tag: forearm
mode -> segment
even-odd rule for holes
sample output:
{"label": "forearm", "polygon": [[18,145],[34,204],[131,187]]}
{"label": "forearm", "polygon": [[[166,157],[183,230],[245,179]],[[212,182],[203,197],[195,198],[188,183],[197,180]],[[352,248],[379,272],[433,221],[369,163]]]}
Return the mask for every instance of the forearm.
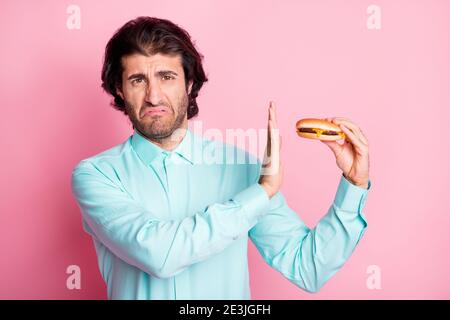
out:
{"label": "forearm", "polygon": [[362,212],[367,196],[367,191],[362,191],[360,188],[353,185],[342,177],[333,203],[328,212],[309,233],[302,242],[300,247],[302,260],[298,269],[301,277],[313,291],[317,291],[341,268],[351,255],[362,236],[367,226],[367,222]]}
{"label": "forearm", "polygon": [[149,211],[139,205],[125,193],[110,182],[106,181],[88,168],[84,168],[73,174],[73,190],[80,206],[85,220],[95,237],[100,241],[112,252],[124,261],[158,277],[170,277],[180,272],[190,265],[217,253],[224,249],[254,226],[260,216],[267,212],[269,200],[261,186],[254,184],[241,192],[227,202],[212,204],[202,212],[195,212],[191,214],[183,214],[186,218],[179,220],[161,220]]}
{"label": "forearm", "polygon": [[307,236],[303,241],[300,248],[302,258],[299,262],[298,269],[299,273],[298,276],[303,280],[306,288],[310,288],[310,291],[317,292],[345,263],[349,258],[355,249],[367,226],[367,222],[362,215],[352,214],[341,210],[333,205],[328,213]]}
{"label": "forearm", "polygon": [[[224,250],[236,240],[245,235],[257,222],[258,217],[266,211],[268,200],[264,199],[265,195],[261,195],[262,190],[256,190],[256,187],[251,187],[225,203],[217,203],[210,206],[203,212],[196,213],[181,220],[161,221],[153,221],[143,224],[143,227],[134,235],[131,231],[129,239],[125,241],[125,249],[131,252],[137,247],[140,252],[135,256],[136,260],[141,260],[148,272],[162,278],[172,277],[193,264],[204,260]],[[253,198],[250,202],[246,200],[249,197]]]}
{"label": "forearm", "polygon": [[271,201],[271,207],[268,214],[261,218],[261,220],[250,232],[251,238],[266,261],[297,286],[310,292],[316,292],[345,262],[354,250],[365,229],[367,224],[362,212],[367,195],[366,191],[351,184],[342,177],[334,200],[327,213],[319,222],[314,229],[308,228],[295,212],[287,206],[284,197],[278,192]]}

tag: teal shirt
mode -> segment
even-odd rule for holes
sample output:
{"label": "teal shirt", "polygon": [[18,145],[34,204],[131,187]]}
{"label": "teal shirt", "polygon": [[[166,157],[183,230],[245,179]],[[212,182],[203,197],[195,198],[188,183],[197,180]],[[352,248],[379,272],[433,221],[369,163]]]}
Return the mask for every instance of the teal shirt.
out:
{"label": "teal shirt", "polygon": [[228,144],[203,138],[188,130],[182,141],[174,150],[167,152],[147,140],[136,131],[123,143],[93,157],[81,161],[72,172],[72,189],[82,213],[84,230],[93,237],[101,274],[107,285],[108,299],[250,299],[247,249],[249,237],[267,263],[300,288],[310,292],[317,292],[343,265],[352,253],[363,234],[367,224],[362,212],[369,191],[349,183],[342,175],[332,206],[314,229],[309,229],[288,204],[280,191],[270,199],[258,183],[261,167],[260,161],[250,153]]}

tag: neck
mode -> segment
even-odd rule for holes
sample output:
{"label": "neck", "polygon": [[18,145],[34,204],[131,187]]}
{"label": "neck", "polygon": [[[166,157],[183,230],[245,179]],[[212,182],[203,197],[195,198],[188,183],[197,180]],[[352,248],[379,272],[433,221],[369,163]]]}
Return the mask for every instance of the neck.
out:
{"label": "neck", "polygon": [[147,137],[141,133],[142,136],[149,141],[154,144],[163,149],[167,151],[171,151],[175,149],[182,141],[186,135],[187,127],[186,125],[175,130],[170,136],[162,138],[151,139]]}

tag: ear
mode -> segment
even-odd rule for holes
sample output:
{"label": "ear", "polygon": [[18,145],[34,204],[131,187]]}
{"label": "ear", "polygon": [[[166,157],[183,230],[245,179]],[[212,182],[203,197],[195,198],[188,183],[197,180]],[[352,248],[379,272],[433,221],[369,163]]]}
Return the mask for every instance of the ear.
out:
{"label": "ear", "polygon": [[191,92],[193,84],[193,80],[191,80],[189,81],[188,90],[188,96]]}
{"label": "ear", "polygon": [[118,86],[116,86],[116,94],[120,96],[122,99],[123,100],[125,100],[124,97],[123,93],[120,87]]}

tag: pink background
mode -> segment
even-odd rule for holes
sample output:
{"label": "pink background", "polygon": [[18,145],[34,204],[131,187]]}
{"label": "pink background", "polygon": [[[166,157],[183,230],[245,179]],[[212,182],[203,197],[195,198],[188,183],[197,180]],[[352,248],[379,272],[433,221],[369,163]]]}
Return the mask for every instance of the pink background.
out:
{"label": "pink background", "polygon": [[[333,200],[340,174],[331,152],[325,145],[296,137],[294,129],[296,120],[303,117],[343,116],[353,120],[363,129],[370,142],[372,188],[364,212],[370,224],[365,236],[348,262],[317,294],[311,295],[299,289],[266,264],[253,246],[249,243],[252,298],[257,299],[383,299],[450,298],[450,244],[449,165],[448,119],[450,112],[450,1],[374,1],[381,9],[381,30],[368,30],[366,25],[368,1],[120,1],[14,1],[0,3],[0,92],[2,108],[1,126],[0,279],[0,299],[102,299],[106,297],[105,286],[98,271],[95,252],[90,237],[82,231],[80,213],[70,190],[70,173],[77,162],[124,141],[133,132],[127,118],[109,106],[110,98],[100,89],[100,72],[105,44],[116,29],[130,19],[143,15],[167,18],[187,29],[205,57],[204,66],[210,80],[199,94],[200,117],[204,128],[265,128],[268,100],[277,101],[283,144],[282,157],[286,171],[283,191],[290,205],[311,228],[323,216]],[[66,285],[66,267],[73,264],[81,267],[81,290],[67,290]],[[66,9],[71,3],[81,7],[81,30],[68,30]],[[381,268],[381,290],[368,290],[366,268],[375,264]]]}

